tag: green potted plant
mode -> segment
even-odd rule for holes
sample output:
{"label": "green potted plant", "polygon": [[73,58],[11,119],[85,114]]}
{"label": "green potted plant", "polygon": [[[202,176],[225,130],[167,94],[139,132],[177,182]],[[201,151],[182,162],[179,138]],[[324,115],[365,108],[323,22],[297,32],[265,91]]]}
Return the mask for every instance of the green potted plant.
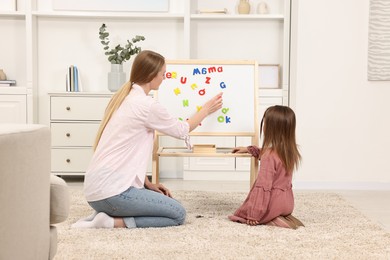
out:
{"label": "green potted plant", "polygon": [[108,75],[108,87],[110,91],[114,92],[118,90],[122,86],[126,80],[126,73],[123,72],[123,63],[131,59],[131,57],[137,54],[141,51],[141,47],[135,45],[135,43],[146,40],[144,36],[136,35],[131,41],[127,40],[127,44],[122,47],[120,43],[113,48],[110,48],[109,32],[106,30],[107,26],[103,23],[99,29],[99,38],[101,43],[104,47],[105,53],[108,57],[108,60],[111,64],[111,71]]}

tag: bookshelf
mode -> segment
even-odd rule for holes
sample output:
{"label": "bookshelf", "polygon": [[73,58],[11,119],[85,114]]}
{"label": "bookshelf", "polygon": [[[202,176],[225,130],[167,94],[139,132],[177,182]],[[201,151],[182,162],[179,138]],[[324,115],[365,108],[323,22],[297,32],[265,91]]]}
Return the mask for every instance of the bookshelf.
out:
{"label": "bookshelf", "polygon": [[[8,40],[3,43],[8,51],[0,53],[0,68],[6,69],[7,75],[18,81],[17,88],[23,88],[26,102],[26,122],[50,125],[50,93],[60,93],[65,91],[66,71],[70,64],[77,65],[81,72],[81,78],[85,92],[110,94],[107,88],[107,75],[110,70],[110,65],[107,61],[98,38],[98,30],[102,22],[110,26],[110,34],[114,36],[112,40],[119,43],[133,35],[144,35],[147,39],[139,45],[144,49],[151,49],[161,53],[168,59],[206,59],[255,60],[260,64],[280,64],[280,79],[278,89],[259,89],[259,116],[267,106],[277,104],[289,105],[290,23],[290,12],[292,0],[267,0],[271,13],[262,15],[256,13],[256,7],[260,0],[251,0],[251,14],[240,16],[237,12],[237,0],[217,0],[213,1],[201,0],[170,0],[168,12],[57,11],[53,9],[52,0],[18,0],[16,11],[0,11],[0,29],[7,32]],[[180,159],[164,159],[160,168],[162,177],[183,177],[180,172],[188,175],[195,174],[205,168],[207,164],[213,164],[210,168],[225,169],[235,174],[248,171],[249,165],[244,158],[229,158],[206,162],[199,161],[195,158],[184,158]],[[242,137],[224,137],[217,141],[219,146],[246,145],[249,141]],[[199,9],[215,9],[219,10],[225,8],[229,11],[225,14],[199,14]],[[161,144],[171,146],[182,146],[178,140],[163,139]],[[128,78],[131,62],[126,62],[123,66]],[[198,142],[210,143],[207,139]],[[3,98],[9,97],[1,94]]]}

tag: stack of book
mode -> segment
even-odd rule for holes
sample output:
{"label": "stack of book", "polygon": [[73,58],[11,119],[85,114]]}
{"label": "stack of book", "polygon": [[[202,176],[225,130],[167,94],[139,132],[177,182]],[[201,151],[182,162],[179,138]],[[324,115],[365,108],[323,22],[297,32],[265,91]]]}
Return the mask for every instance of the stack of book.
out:
{"label": "stack of book", "polygon": [[221,9],[201,9],[197,12],[199,12],[199,14],[227,14],[228,10],[225,8]]}
{"label": "stack of book", "polygon": [[83,91],[83,90],[80,78],[80,74],[79,70],[76,65],[71,65],[68,69],[68,71],[66,77],[66,91],[69,92],[79,92]]}
{"label": "stack of book", "polygon": [[4,87],[15,86],[16,84],[16,80],[0,80],[0,87]]}

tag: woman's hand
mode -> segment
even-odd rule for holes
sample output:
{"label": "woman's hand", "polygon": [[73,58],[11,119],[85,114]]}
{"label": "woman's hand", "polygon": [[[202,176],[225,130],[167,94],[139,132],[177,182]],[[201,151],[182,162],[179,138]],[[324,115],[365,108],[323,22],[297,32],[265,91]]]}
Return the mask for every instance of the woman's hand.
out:
{"label": "woman's hand", "polygon": [[160,193],[172,198],[172,196],[170,190],[165,187],[161,184],[154,184],[150,182],[147,176],[145,178],[144,187],[147,189]]}
{"label": "woman's hand", "polygon": [[170,190],[166,188],[166,187],[161,184],[154,184],[150,183],[147,187],[145,186],[147,189],[152,190],[159,193],[163,194],[169,197],[172,197]]}
{"label": "woman's hand", "polygon": [[208,115],[213,113],[218,110],[222,108],[223,101],[222,96],[223,93],[222,92],[218,94],[205,103],[202,107],[202,109],[206,110]]}
{"label": "woman's hand", "polygon": [[232,153],[248,153],[248,151],[247,147],[235,147],[237,148],[233,148]]}
{"label": "woman's hand", "polygon": [[212,98],[204,104],[200,110],[193,116],[187,120],[188,123],[190,127],[190,132],[194,130],[202,121],[205,118],[209,115],[222,108],[222,92]]}

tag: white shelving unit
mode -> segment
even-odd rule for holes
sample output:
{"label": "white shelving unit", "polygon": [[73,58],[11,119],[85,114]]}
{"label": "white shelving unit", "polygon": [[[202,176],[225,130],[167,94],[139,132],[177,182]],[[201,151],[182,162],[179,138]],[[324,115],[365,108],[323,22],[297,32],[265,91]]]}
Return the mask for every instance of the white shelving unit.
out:
{"label": "white shelving unit", "polygon": [[[107,91],[107,73],[110,67],[98,38],[98,30],[102,23],[106,23],[112,44],[122,43],[136,35],[142,35],[147,38],[138,45],[145,49],[151,49],[161,53],[168,59],[202,59],[255,60],[260,64],[280,64],[280,78],[279,89],[259,89],[259,116],[269,106],[275,104],[289,105],[290,10],[292,0],[267,0],[270,13],[265,15],[255,14],[256,7],[260,0],[251,0],[252,9],[249,15],[241,15],[236,12],[238,0],[170,0],[169,12],[136,12],[58,11],[53,9],[51,0],[18,0],[16,11],[0,11],[0,29],[9,39],[1,43],[6,45],[0,53],[0,65],[11,78],[17,80],[17,86],[24,89],[26,100],[26,122],[50,125],[50,99],[48,93],[61,92],[65,90],[65,79],[66,69],[72,64],[78,66],[85,91],[93,93]],[[177,177],[176,173],[187,169],[187,175],[193,170],[204,166],[188,161],[177,161],[173,164],[169,161],[160,167],[162,176]],[[245,163],[236,161],[222,163],[229,166],[234,173],[238,169],[246,171]],[[199,14],[199,9],[220,9],[227,8],[228,14]],[[221,143],[245,144],[246,141],[239,138],[227,137]],[[131,61],[123,64],[127,76],[131,66]],[[11,87],[7,94],[13,91]]]}

